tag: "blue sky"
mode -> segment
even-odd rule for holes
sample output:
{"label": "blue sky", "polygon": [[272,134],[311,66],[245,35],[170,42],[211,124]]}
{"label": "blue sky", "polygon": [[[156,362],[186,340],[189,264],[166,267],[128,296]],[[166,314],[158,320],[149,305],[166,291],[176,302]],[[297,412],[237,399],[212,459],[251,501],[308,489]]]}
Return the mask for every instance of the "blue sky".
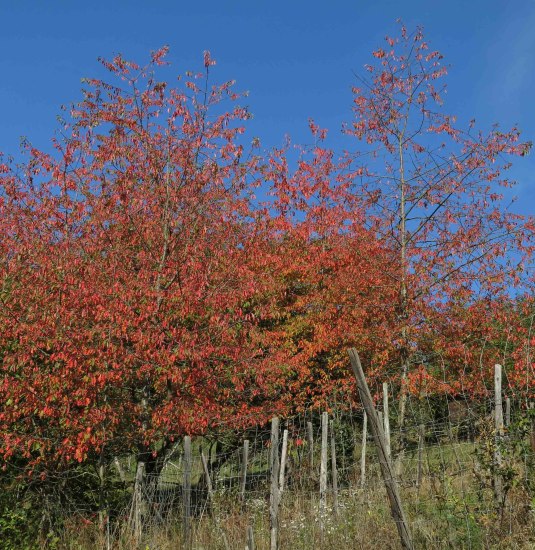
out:
{"label": "blue sky", "polygon": [[[175,1],[100,1],[84,2],[21,0],[0,3],[0,38],[2,77],[0,81],[0,152],[18,154],[20,136],[26,136],[36,146],[47,149],[57,125],[56,118],[61,106],[80,99],[81,77],[105,75],[95,58],[120,52],[126,57],[142,62],[149,52],[167,43],[171,48],[170,58],[175,74],[201,67],[203,50],[209,49],[218,63],[213,75],[216,81],[236,79],[238,89],[251,92],[247,102],[254,116],[249,133],[260,136],[265,146],[281,145],[287,133],[296,141],[308,140],[307,121],[311,116],[322,126],[330,128],[332,145],[338,145],[341,121],[350,119],[351,99],[350,89],[355,76],[370,59],[370,52],[381,44],[385,35],[397,32],[396,18],[401,17],[409,28],[422,24],[431,47],[441,50],[451,67],[448,82],[447,110],[463,121],[475,117],[484,128],[497,121],[506,127],[518,122],[526,139],[535,140],[535,0],[399,1],[377,0],[269,1],[206,0],[200,3]],[[524,213],[535,213],[535,153],[515,163],[514,175],[519,181],[519,206]]]}

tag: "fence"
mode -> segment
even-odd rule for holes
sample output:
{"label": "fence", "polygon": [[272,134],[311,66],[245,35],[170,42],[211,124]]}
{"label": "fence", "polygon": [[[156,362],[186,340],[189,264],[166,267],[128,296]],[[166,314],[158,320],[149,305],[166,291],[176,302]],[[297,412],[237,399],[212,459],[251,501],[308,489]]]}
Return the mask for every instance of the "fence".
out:
{"label": "fence", "polygon": [[[501,395],[500,369],[497,365],[494,397],[480,401],[428,396],[408,399],[405,425],[397,425],[397,404],[386,383],[377,403],[358,410],[312,411],[284,419],[275,418],[269,426],[216,439],[183,437],[159,474],[144,473],[142,462],[136,465],[131,457],[119,457],[107,467],[105,475],[115,483],[115,503],[109,493],[100,495],[102,506],[99,514],[100,536],[97,544],[105,548],[245,548],[251,549],[360,547],[367,548],[463,548],[508,547],[533,547],[535,538],[532,503],[534,497],[535,469],[531,440],[533,411],[528,402]],[[363,386],[359,383],[362,400],[366,406]],[[123,498],[116,499],[118,486]]]}

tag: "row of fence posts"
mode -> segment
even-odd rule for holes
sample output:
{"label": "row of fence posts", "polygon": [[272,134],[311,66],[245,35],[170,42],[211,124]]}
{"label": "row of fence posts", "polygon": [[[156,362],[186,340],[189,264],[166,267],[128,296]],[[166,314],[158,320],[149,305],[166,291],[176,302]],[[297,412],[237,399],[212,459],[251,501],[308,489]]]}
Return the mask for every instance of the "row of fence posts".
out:
{"label": "row of fence posts", "polygon": [[[281,499],[284,489],[285,475],[288,447],[288,430],[284,429],[280,458],[279,454],[279,420],[276,416],[271,423],[270,462],[271,481],[270,486],[270,550],[278,550],[279,520],[279,510]],[[327,505],[329,444],[329,433],[330,435],[330,448],[331,472],[333,503],[333,510],[336,516],[338,512],[338,476],[334,425],[327,412],[323,412],[321,416],[321,444],[319,490],[320,529],[323,534]],[[307,434],[310,468],[313,469],[314,463],[314,443],[312,423],[307,422]],[[247,536],[247,550],[254,550],[253,529],[249,525]],[[247,469],[247,464],[245,458],[245,444],[244,446],[244,462],[242,466],[242,488],[245,484],[245,477]]]}
{"label": "row of fence posts", "polygon": [[[367,416],[371,417],[371,429],[378,455],[384,484],[390,501],[392,516],[396,524],[402,547],[408,549],[414,548],[410,532],[397,487],[398,483],[394,476],[394,471],[392,467],[388,399],[388,385],[383,383],[383,414],[379,411],[375,411],[372,399],[360,361],[357,351],[353,349],[349,351],[353,371],[356,378],[361,401],[365,410],[363,428],[361,467],[361,485],[365,484],[365,451]],[[502,386],[502,367],[499,363],[494,366],[494,430],[495,436],[494,459],[495,471],[494,484],[495,496],[498,506],[503,505],[504,496],[501,477],[499,471],[502,464],[502,459],[500,450],[506,427],[511,425],[511,401],[508,396],[505,400],[505,419],[504,421]],[[423,451],[425,439],[425,426],[420,423],[418,436],[417,467],[416,485],[418,489],[422,480],[423,460]]]}
{"label": "row of fence posts", "polygon": [[[288,429],[283,429],[282,444],[280,446],[280,420],[275,416],[271,422],[270,457],[270,550],[278,550],[279,526],[279,510],[285,482],[285,471],[288,453]],[[320,531],[323,535],[327,506],[329,447],[330,442],[330,452],[333,513],[338,516],[338,473],[334,424],[326,411],[321,414],[321,442],[319,488],[319,519]],[[183,537],[185,547],[191,547],[191,475],[192,463],[191,438],[187,435],[184,439],[183,470]],[[383,411],[372,410],[378,422],[372,423],[372,434],[374,425],[381,426],[385,457],[391,458],[388,388],[388,383],[383,383]],[[202,464],[207,485],[208,499],[216,525],[226,548],[231,548],[218,520],[218,515],[214,509],[214,492],[207,457],[201,452]],[[242,450],[242,460],[240,476],[240,499],[243,505],[245,501],[250,441],[244,440]],[[362,437],[362,446],[360,470],[361,475],[360,482],[363,488],[366,482],[366,458],[368,413],[364,411]],[[307,425],[307,442],[310,470],[314,469],[314,441],[313,424],[309,421]],[[248,550],[254,550],[255,546],[253,527],[248,525],[246,536]],[[421,458],[422,451],[418,454]]]}
{"label": "row of fence posts", "polygon": [[[383,412],[376,409],[356,350],[350,350],[349,355],[364,410],[362,432],[360,466],[360,486],[364,488],[366,481],[366,450],[369,427],[375,443],[384,484],[390,503],[392,517],[395,521],[403,549],[413,549],[413,544],[400,497],[392,459],[390,428],[388,384],[383,383]],[[270,550],[278,550],[279,528],[279,509],[285,481],[285,472],[288,453],[288,430],[284,428],[281,445],[279,445],[280,431],[280,421],[276,416],[271,422],[270,459]],[[338,476],[334,425],[327,412],[321,414],[321,441],[319,495],[320,530],[322,535],[327,505],[328,451],[330,434],[332,496],[334,514],[338,515]],[[495,407],[494,417],[496,440],[494,459],[497,472],[501,463],[500,442],[504,435],[504,428],[511,423],[511,403],[509,397],[505,401],[505,419],[502,402],[502,369],[500,365],[495,365],[494,379]],[[192,542],[191,514],[192,472],[192,449],[190,436],[185,436],[183,456],[183,532],[184,546],[190,549]],[[143,464],[139,462],[136,477],[131,514],[132,525],[137,539],[141,538],[142,523],[140,510]],[[229,542],[219,522],[219,516],[215,508],[214,491],[206,455],[200,453],[207,486],[208,500],[217,529],[220,533],[226,549],[230,550]],[[245,503],[250,440],[243,441],[240,478],[240,497],[243,507]],[[425,435],[425,426],[420,423],[418,440],[416,486],[420,486],[422,478]],[[314,466],[314,438],[312,422],[307,422],[307,443],[311,472]],[[496,499],[500,503],[504,496],[500,476],[496,474],[494,482]],[[248,526],[246,534],[247,550],[255,550],[253,526]]]}

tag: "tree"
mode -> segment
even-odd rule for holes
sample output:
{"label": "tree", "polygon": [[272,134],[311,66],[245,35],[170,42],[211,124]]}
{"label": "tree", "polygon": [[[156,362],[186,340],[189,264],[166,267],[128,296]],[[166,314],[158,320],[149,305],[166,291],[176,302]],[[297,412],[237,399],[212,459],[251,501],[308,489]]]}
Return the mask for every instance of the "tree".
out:
{"label": "tree", "polygon": [[[0,454],[4,460],[23,459],[30,469],[44,474],[49,466],[59,470],[77,462],[108,462],[118,454],[135,453],[148,472],[157,474],[177,439],[184,434],[201,434],[221,422],[236,428],[261,423],[284,406],[284,350],[278,350],[279,332],[260,327],[263,308],[270,309],[270,302],[261,303],[253,316],[249,306],[269,281],[257,277],[256,250],[259,242],[251,196],[259,180],[257,155],[240,141],[249,112],[238,104],[231,82],[211,87],[208,77],[213,61],[206,52],[203,73],[188,76],[183,86],[171,89],[156,79],[155,70],[164,63],[166,48],[154,53],[145,68],[119,57],[103,62],[119,83],[87,79],[83,100],[73,108],[61,135],[54,140],[55,154],[49,155],[27,145],[28,162],[20,168],[4,162],[0,182],[2,308],[0,312],[1,387],[0,424]],[[224,101],[236,103],[227,112]]]}
{"label": "tree", "polygon": [[[326,146],[327,132],[310,120],[312,146],[298,147],[298,158],[292,168],[290,144],[272,152],[263,175],[270,186],[272,196],[263,218],[268,225],[269,241],[275,245],[272,263],[276,265],[279,278],[273,285],[279,292],[278,306],[281,326],[285,334],[291,355],[287,386],[296,408],[336,406],[341,407],[354,405],[357,395],[354,379],[347,376],[347,348],[355,346],[363,350],[366,357],[380,358],[389,334],[389,321],[382,304],[393,302],[396,290],[386,276],[390,252],[381,245],[373,232],[365,227],[365,208],[361,197],[352,192],[352,176],[346,159],[338,159],[334,151]],[[376,373],[381,373],[383,364],[379,364]]]}
{"label": "tree", "polygon": [[[366,67],[369,74],[354,89],[354,121],[345,128],[346,133],[359,139],[363,147],[351,155],[355,182],[354,192],[362,197],[366,207],[366,225],[392,254],[388,276],[397,286],[397,296],[391,312],[395,327],[390,340],[397,356],[401,381],[400,423],[404,421],[407,392],[407,379],[412,367],[422,362],[422,342],[437,337],[434,312],[464,310],[479,297],[490,299],[505,293],[520,281],[526,256],[533,251],[529,238],[531,222],[509,211],[507,201],[514,182],[506,178],[505,173],[510,164],[508,157],[528,154],[532,143],[521,143],[517,127],[505,132],[495,126],[487,133],[476,131],[473,120],[465,131],[455,125],[455,117],[444,112],[442,99],[445,88],[441,83],[447,73],[440,52],[428,50],[421,28],[410,34],[402,25],[400,37],[386,39],[386,47],[374,51],[375,63]],[[475,365],[464,364],[469,371]]]}

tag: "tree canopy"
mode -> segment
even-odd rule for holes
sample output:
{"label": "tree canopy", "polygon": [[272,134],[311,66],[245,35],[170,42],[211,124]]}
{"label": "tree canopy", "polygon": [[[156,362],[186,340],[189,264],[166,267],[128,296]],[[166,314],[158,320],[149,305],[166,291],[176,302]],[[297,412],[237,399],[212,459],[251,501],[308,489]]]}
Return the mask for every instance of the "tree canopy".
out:
{"label": "tree canopy", "polygon": [[49,154],[26,144],[26,161],[20,166],[3,157],[0,167],[0,388],[0,456],[4,462],[22,459],[29,470],[112,457],[126,451],[158,459],[184,434],[203,434],[219,424],[238,429],[265,422],[272,414],[356,398],[345,349],[355,345],[371,362],[370,378],[391,379],[405,397],[411,392],[483,392],[493,359],[506,353],[513,368],[509,383],[523,386],[533,363],[524,346],[532,341],[533,302],[524,266],[533,253],[534,220],[511,213],[507,206],[510,158],[527,154],[532,146],[521,141],[518,129],[478,131],[474,121],[463,130],[441,104],[446,68],[439,53],[429,49],[420,29],[410,34],[403,26],[399,34],[373,53],[373,62],[354,88],[354,118],[345,127],[349,145],[344,153],[328,148],[327,131],[310,122],[312,145],[300,147],[296,163],[289,147],[266,152],[245,133],[250,116],[232,82],[214,86],[209,78],[213,59],[205,52],[202,72],[186,74],[174,88],[158,79],[158,67],[165,63],[166,48],[153,53],[145,67],[118,57],[104,62],[113,82],[86,79],[82,100],[73,106]]}

